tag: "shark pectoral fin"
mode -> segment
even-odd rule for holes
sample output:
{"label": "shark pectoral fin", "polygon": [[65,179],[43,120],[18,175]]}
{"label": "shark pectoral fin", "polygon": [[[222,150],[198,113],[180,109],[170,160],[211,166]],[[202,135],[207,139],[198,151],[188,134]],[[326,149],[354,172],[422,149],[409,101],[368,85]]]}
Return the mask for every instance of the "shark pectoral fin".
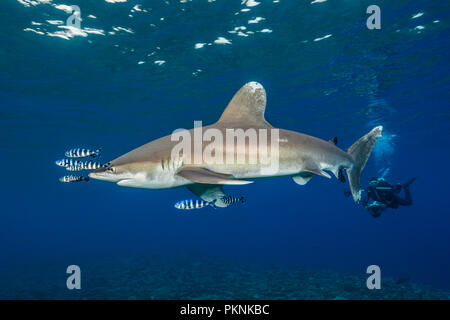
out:
{"label": "shark pectoral fin", "polygon": [[225,207],[229,206],[219,199],[226,195],[220,185],[200,184],[193,184],[188,186],[187,185],[188,190],[189,190],[203,200],[209,202],[216,201],[215,204],[218,207]]}
{"label": "shark pectoral fin", "polygon": [[300,185],[305,185],[313,176],[313,174],[308,172],[305,172],[298,175],[292,177],[292,178],[294,181],[296,183]]}
{"label": "shark pectoral fin", "polygon": [[228,174],[224,174],[215,172],[205,168],[199,167],[189,167],[185,168],[181,168],[177,173],[177,175],[196,183],[208,184],[229,185],[239,185],[252,183],[254,181],[237,180],[228,178],[231,176]]}

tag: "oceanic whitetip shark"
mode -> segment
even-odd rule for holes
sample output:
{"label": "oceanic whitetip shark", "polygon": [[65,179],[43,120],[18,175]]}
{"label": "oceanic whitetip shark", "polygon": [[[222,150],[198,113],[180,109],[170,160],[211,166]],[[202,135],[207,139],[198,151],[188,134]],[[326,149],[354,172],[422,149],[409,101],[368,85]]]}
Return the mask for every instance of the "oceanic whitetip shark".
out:
{"label": "oceanic whitetip shark", "polygon": [[[259,159],[251,164],[248,159],[256,153],[260,152],[259,147],[254,147],[245,141],[245,162],[232,164],[227,163],[197,162],[185,158],[177,159],[171,156],[173,148],[180,142],[169,135],[150,142],[121,156],[89,174],[91,178],[117,183],[120,186],[154,189],[171,188],[185,186],[205,201],[212,201],[216,199],[216,205],[220,207],[228,206],[219,199],[225,195],[222,189],[222,185],[235,185],[251,183],[251,179],[281,176],[290,176],[297,184],[304,185],[315,175],[331,178],[327,171],[333,173],[340,181],[344,182],[343,170],[346,170],[353,198],[357,204],[361,199],[360,175],[377,140],[381,135],[382,127],[378,126],[355,142],[346,152],[336,146],[337,138],[327,141],[304,134],[283,129],[277,129],[278,155],[277,170],[272,172],[262,170],[264,165]],[[234,96],[217,122],[200,129],[214,129],[225,136],[227,129],[253,129],[257,130],[266,129],[270,140],[274,128],[265,120],[266,92],[262,85],[256,82],[250,82],[243,86]],[[236,159],[239,155],[238,149],[223,142],[216,146],[215,152],[230,153]],[[188,156],[193,158],[196,152],[203,152],[210,142],[202,141],[199,149],[192,148],[192,153]],[[194,129],[190,129],[191,136],[194,140]]]}

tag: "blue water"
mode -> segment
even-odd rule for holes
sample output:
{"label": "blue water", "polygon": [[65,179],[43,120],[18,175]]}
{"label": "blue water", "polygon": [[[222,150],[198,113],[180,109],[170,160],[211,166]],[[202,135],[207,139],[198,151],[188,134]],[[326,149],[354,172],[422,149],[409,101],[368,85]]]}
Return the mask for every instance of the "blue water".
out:
{"label": "blue water", "polygon": [[[30,294],[35,288],[24,279],[39,279],[42,275],[64,288],[66,266],[73,264],[101,273],[102,279],[109,279],[105,260],[128,261],[130,256],[151,260],[156,256],[166,259],[215,259],[240,265],[271,265],[281,269],[304,268],[354,274],[365,278],[367,265],[379,264],[383,277],[403,278],[450,292],[450,223],[448,190],[450,73],[449,60],[449,23],[450,3],[446,1],[304,1],[263,1],[257,6],[247,6],[239,1],[126,1],[118,4],[101,1],[4,1],[0,5],[0,155],[2,159],[0,233],[0,286],[12,297],[55,298],[49,290]],[[384,125],[384,132],[363,172],[363,185],[373,176],[383,176],[393,183],[404,182],[416,175],[421,177],[411,186],[413,206],[387,211],[377,220],[342,194],[348,185],[316,176],[305,186],[296,185],[290,178],[265,179],[250,185],[224,188],[228,193],[246,196],[246,204],[215,210],[208,208],[184,215],[172,207],[176,201],[195,197],[187,189],[153,190],[126,188],[98,181],[80,184],[61,184],[57,178],[67,173],[53,164],[68,148],[80,146],[103,147],[102,160],[109,161],[151,140],[171,133],[175,128],[191,128],[195,119],[207,124],[216,121],[235,92],[248,81],[259,81],[267,91],[266,119],[273,125],[327,139],[337,136],[343,150],[376,125]],[[81,10],[81,30],[77,35],[64,27],[69,14],[56,5],[78,5]],[[366,7],[376,3],[381,9],[381,30],[366,29]],[[209,267],[190,274],[188,278],[207,279]],[[131,264],[124,263],[114,276],[120,280]],[[159,289],[151,281],[146,288],[150,293]],[[213,42],[221,37],[228,39],[229,44]],[[109,297],[103,290],[97,297]]]}

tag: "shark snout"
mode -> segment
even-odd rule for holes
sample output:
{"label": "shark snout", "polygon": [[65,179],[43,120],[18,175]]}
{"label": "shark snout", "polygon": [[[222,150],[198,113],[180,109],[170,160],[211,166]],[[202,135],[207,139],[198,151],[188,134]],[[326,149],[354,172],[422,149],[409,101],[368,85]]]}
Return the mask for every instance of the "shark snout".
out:
{"label": "shark snout", "polygon": [[116,183],[118,183],[123,180],[131,179],[134,177],[132,173],[120,166],[115,165],[111,162],[105,164],[100,168],[93,171],[89,173],[89,177],[93,179],[101,180]]}
{"label": "shark snout", "polygon": [[102,167],[100,168],[95,170],[91,172],[90,172],[88,176],[93,179],[108,181],[112,182],[116,182],[120,180],[114,174],[109,171],[107,167]]}
{"label": "shark snout", "polygon": [[106,169],[107,168],[102,167],[97,169],[96,169],[93,171],[89,173],[89,177],[93,178],[96,175],[105,173]]}
{"label": "shark snout", "polygon": [[105,172],[106,170],[106,168],[105,167],[101,167],[101,168],[95,170],[90,173],[89,176],[92,174],[101,174]]}
{"label": "shark snout", "polygon": [[91,172],[90,172],[88,176],[91,178],[97,179],[100,176],[104,174],[106,170],[104,170],[106,169],[102,167],[100,168],[95,170]]}

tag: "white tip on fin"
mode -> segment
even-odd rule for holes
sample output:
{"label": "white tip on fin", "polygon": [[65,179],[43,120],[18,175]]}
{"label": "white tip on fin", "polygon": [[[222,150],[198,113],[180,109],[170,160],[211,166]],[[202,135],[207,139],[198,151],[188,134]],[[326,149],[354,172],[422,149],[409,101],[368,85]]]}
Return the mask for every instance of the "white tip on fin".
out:
{"label": "white tip on fin", "polygon": [[295,181],[294,182],[300,185],[305,185],[313,176],[313,174],[306,173],[302,173],[302,174],[294,176],[291,178]]}
{"label": "white tip on fin", "polygon": [[264,115],[266,104],[266,93],[264,88],[259,82],[249,82],[242,87],[234,96],[224,111],[218,122],[219,123],[239,123],[244,125],[246,124],[255,126],[270,127],[272,126],[266,122]]}

